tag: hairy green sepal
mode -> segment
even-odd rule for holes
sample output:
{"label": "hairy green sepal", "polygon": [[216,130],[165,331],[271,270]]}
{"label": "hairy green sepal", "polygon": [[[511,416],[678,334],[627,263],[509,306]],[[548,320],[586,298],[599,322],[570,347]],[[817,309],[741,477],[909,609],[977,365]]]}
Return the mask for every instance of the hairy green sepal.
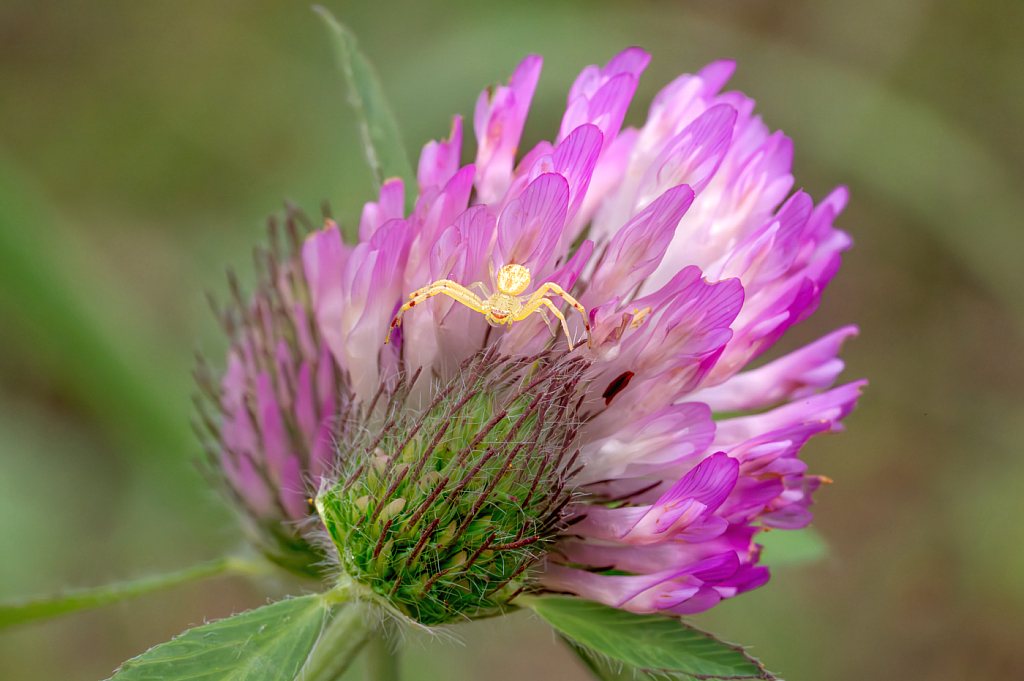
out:
{"label": "hairy green sepal", "polygon": [[341,481],[322,492],[316,500],[317,509],[338,551],[340,567],[352,579],[368,587],[383,603],[425,625],[436,625],[459,618],[483,617],[500,613],[520,590],[529,586],[527,570],[541,556],[557,530],[570,493],[564,488],[575,454],[574,390],[584,364],[578,360],[499,358],[493,349],[471,360],[427,408],[414,411],[407,403],[415,387],[401,383],[390,395],[377,418],[385,425],[377,428],[349,428],[356,439],[341,446],[345,456]]}

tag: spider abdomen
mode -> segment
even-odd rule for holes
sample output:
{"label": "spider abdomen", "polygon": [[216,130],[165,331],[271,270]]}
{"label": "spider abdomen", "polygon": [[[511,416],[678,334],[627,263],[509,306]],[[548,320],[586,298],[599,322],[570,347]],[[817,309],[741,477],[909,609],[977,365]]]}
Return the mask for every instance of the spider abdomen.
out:
{"label": "spider abdomen", "polygon": [[496,277],[496,284],[500,293],[508,294],[512,296],[517,296],[525,291],[530,284],[531,279],[529,269],[522,265],[516,264],[509,264],[501,267],[498,271]]}

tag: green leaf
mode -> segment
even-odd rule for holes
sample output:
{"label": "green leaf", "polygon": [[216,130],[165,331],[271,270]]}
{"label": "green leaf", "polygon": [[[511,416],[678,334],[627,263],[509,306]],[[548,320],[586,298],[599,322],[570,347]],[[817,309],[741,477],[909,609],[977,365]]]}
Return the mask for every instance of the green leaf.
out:
{"label": "green leaf", "polygon": [[285,600],[189,630],[169,642],[159,645],[123,664],[109,681],[178,681],[201,679],[205,681],[273,681],[294,679],[301,671],[319,637],[332,605],[323,596],[315,594]]}
{"label": "green leaf", "polygon": [[790,566],[814,562],[823,559],[828,553],[828,545],[824,538],[815,530],[810,528],[795,530],[780,530],[758,533],[756,541],[764,547],[762,555],[762,562],[772,567]]}
{"label": "green leaf", "polygon": [[562,636],[563,642],[576,654],[596,679],[600,681],[643,681],[656,678],[632,666],[619,662],[611,662],[590,650]]}
{"label": "green leaf", "polygon": [[[688,676],[698,679],[776,679],[755,659],[747,655],[742,648],[725,643],[674,618],[657,615],[642,615],[627,612],[582,599],[561,597],[519,599],[524,605],[532,609],[568,639],[601,656],[659,676]],[[615,675],[601,678],[616,679]],[[607,669],[618,669],[610,665]]]}
{"label": "green leaf", "polygon": [[407,210],[411,211],[416,197],[416,178],[401,139],[398,125],[379,80],[369,60],[359,51],[354,34],[342,24],[324,7],[315,6],[314,10],[320,15],[331,32],[338,65],[345,77],[348,89],[348,100],[355,112],[365,154],[378,190],[385,180],[395,177],[401,178],[404,183]]}
{"label": "green leaf", "polygon": [[152,592],[172,587],[186,582],[229,573],[241,574],[262,571],[260,567],[267,566],[266,561],[253,562],[232,558],[226,558],[202,564],[177,572],[99,587],[75,590],[55,596],[24,599],[0,604],[0,628],[35,620],[53,617],[77,611],[95,608],[131,599]]}

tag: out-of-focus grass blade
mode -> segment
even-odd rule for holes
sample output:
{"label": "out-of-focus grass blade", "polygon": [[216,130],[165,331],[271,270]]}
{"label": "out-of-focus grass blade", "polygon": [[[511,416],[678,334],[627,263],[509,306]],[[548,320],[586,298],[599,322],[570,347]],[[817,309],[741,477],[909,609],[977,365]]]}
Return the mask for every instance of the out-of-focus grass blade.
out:
{"label": "out-of-focus grass blade", "polygon": [[[55,217],[33,188],[7,160],[0,156],[0,310],[5,325],[15,325],[13,332],[31,340],[53,381],[67,390],[84,410],[96,417],[107,433],[122,444],[125,450],[171,458],[194,448],[187,422],[187,404],[179,405],[167,396],[168,388],[153,365],[165,358],[148,354],[145,366],[139,366],[127,349],[129,341],[117,342],[118,330],[105,328],[86,308],[82,299],[83,282],[76,288],[54,253],[59,252],[63,232]],[[119,332],[129,337],[132,331],[127,328]]]}
{"label": "out-of-focus grass blade", "polygon": [[416,179],[402,140],[398,125],[372,64],[359,50],[355,36],[324,7],[315,6],[314,10],[321,16],[331,33],[332,41],[338,64],[346,80],[348,91],[348,100],[355,112],[366,157],[378,190],[384,181],[392,177],[400,177],[404,183],[407,210],[411,211],[416,195]]}
{"label": "out-of-focus grass blade", "polygon": [[36,620],[49,618],[77,611],[91,609],[131,599],[152,592],[173,587],[187,582],[232,572],[251,572],[249,564],[239,559],[225,558],[194,566],[177,572],[88,589],[78,589],[50,597],[29,598],[0,604],[0,628]]}

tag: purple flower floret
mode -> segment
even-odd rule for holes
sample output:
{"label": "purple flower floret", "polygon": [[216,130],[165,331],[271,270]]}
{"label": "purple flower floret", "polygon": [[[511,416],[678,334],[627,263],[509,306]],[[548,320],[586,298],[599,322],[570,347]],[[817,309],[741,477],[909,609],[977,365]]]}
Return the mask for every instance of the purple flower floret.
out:
{"label": "purple flower floret", "polygon": [[[516,69],[508,84],[482,92],[474,111],[477,162],[460,168],[463,122],[455,116],[449,139],[425,145],[418,168],[418,197],[411,215],[405,215],[402,180],[389,179],[361,214],[358,245],[347,246],[333,221],[307,238],[300,252],[312,325],[307,353],[273,376],[292,374],[299,391],[289,397],[292,433],[282,424],[280,379],[246,366],[245,346],[232,352],[224,385],[223,447],[234,452],[255,452],[225,464],[231,483],[258,509],[272,504],[265,486],[248,481],[262,465],[290,491],[279,499],[288,518],[308,513],[303,499],[317,488],[330,431],[323,420],[345,404],[370,404],[381,383],[419,374],[432,378],[412,385],[410,401],[425,404],[484,348],[496,346],[501,356],[524,357],[567,346],[557,321],[533,314],[504,329],[490,327],[483,314],[441,294],[409,310],[387,345],[390,322],[411,293],[440,280],[491,286],[497,269],[512,263],[528,267],[533,285],[554,281],[578,300],[589,316],[593,342],[588,348],[583,317],[561,301],[577,355],[588,362],[576,411],[580,468],[569,482],[577,494],[537,571],[540,586],[636,612],[696,613],[768,581],[754,536],[764,528],[800,529],[811,521],[811,495],[827,478],[807,474],[798,452],[810,436],[842,429],[841,421],[855,406],[863,381],[832,387],[844,366],[836,353],[857,327],[846,326],[809,345],[753,370],[742,370],[793,326],[812,314],[851,240],[832,223],[848,201],[840,186],[816,205],[804,191],[792,192],[792,141],[767,128],[743,93],[721,91],[735,65],[724,60],[674,80],[655,97],[642,129],[622,128],[623,118],[650,55],[631,47],[602,67],[588,66],[573,84],[555,142],[540,142],[514,162],[543,61],[530,55]],[[344,380],[313,380],[326,364]],[[287,438],[303,440],[312,455],[297,455]]]}

